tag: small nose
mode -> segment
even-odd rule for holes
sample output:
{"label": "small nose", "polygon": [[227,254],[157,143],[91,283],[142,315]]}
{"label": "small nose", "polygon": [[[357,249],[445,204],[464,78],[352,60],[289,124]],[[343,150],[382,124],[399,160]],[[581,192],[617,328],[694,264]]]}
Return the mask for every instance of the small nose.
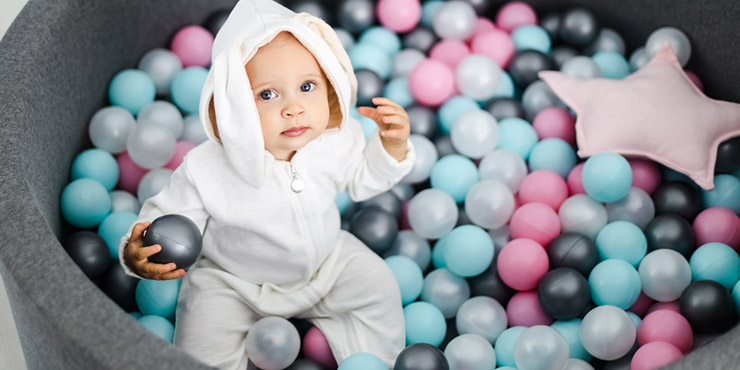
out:
{"label": "small nose", "polygon": [[305,111],[303,104],[298,99],[294,98],[294,99],[289,100],[282,110],[282,114],[284,118],[294,118],[303,115]]}

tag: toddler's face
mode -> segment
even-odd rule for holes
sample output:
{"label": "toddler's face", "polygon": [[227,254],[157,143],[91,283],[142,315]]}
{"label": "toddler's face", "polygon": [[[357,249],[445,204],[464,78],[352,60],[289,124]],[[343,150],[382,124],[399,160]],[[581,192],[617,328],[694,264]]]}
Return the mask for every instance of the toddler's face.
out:
{"label": "toddler's face", "polygon": [[246,66],[246,71],[249,78],[260,119],[266,148],[277,160],[290,160],[295,152],[320,135],[326,128],[329,120],[328,83],[323,71],[314,57],[294,36],[287,32],[282,32],[266,45],[262,46]]}

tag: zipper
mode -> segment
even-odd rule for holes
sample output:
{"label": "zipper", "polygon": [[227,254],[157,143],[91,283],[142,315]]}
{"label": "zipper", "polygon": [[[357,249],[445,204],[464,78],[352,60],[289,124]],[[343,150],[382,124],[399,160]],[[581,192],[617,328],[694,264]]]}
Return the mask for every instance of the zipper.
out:
{"label": "zipper", "polygon": [[[295,196],[290,197],[293,205],[294,209],[299,215],[298,220],[300,228],[304,234],[310,237],[309,226],[305,217],[307,216],[303,210],[304,208],[301,199],[298,194],[302,192],[305,188],[305,182],[300,177],[292,162],[289,162],[290,188]],[[308,257],[312,268],[315,267],[318,260],[318,246],[314,245],[313,240],[309,241],[313,253],[309,253]]]}
{"label": "zipper", "polygon": [[291,162],[290,165],[290,171],[292,178],[290,185],[291,190],[295,193],[299,193],[303,191],[305,187],[303,180],[301,180],[295,168]]}

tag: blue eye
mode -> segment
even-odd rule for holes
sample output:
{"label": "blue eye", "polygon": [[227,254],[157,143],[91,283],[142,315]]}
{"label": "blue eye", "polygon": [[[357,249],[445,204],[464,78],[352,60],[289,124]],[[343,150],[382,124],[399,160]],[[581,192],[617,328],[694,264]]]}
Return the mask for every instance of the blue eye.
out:
{"label": "blue eye", "polygon": [[315,88],[315,84],[312,82],[306,82],[302,84],[300,88],[302,92],[307,92],[311,91]]}
{"label": "blue eye", "polygon": [[276,95],[274,91],[270,90],[265,90],[259,93],[260,98],[264,100],[269,100],[275,97]]}

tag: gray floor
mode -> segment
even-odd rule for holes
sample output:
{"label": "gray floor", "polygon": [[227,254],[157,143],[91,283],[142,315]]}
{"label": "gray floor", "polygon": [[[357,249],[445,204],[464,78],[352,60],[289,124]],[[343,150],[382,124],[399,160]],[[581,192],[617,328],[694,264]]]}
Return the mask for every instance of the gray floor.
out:
{"label": "gray floor", "polygon": [[[0,334],[0,368],[12,370],[23,370],[27,368],[23,355],[9,303],[4,283],[2,277],[0,277]],[[2,0],[0,3],[0,40],[2,39],[10,25],[28,0]]]}

